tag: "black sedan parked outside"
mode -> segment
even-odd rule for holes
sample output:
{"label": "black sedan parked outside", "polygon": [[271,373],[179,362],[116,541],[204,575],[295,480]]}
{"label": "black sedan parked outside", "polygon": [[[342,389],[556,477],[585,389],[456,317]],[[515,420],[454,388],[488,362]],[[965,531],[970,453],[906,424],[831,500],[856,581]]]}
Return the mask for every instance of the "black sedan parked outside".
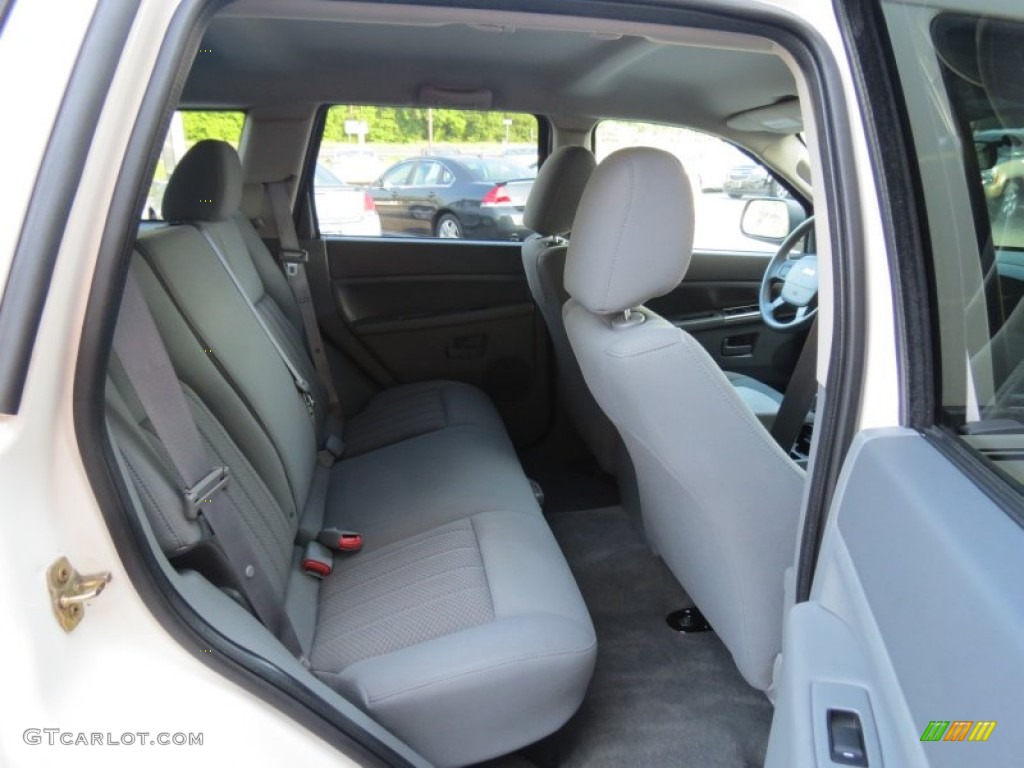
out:
{"label": "black sedan parked outside", "polygon": [[369,190],[375,202],[384,235],[519,241],[531,233],[522,224],[522,216],[526,201],[533,184],[534,171],[510,160],[466,155],[455,157],[424,156],[401,161],[385,171]]}

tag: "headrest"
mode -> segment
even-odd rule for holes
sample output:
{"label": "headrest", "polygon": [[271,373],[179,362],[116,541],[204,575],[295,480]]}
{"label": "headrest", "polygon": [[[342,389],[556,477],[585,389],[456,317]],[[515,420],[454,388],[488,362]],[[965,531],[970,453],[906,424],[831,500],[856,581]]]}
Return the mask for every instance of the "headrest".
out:
{"label": "headrest", "polygon": [[680,162],[675,156],[661,150],[640,147],[617,151],[604,160],[596,169],[584,193],[572,230],[565,271],[565,286],[570,295],[590,311],[599,314],[619,313],[673,290],[683,278],[692,254],[694,215],[692,187]]}
{"label": "headrest", "polygon": [[584,190],[596,166],[595,158],[588,148],[580,146],[565,146],[554,151],[541,165],[529,196],[523,216],[523,224],[541,235],[564,235],[570,231]]}
{"label": "headrest", "polygon": [[994,19],[984,19],[978,23],[978,60],[981,80],[997,116],[1006,128],[1019,128],[1024,126],[1024,83],[1021,79],[1021,72],[1024,67],[1024,24]]}
{"label": "headrest", "polygon": [[240,208],[243,179],[241,165],[236,151],[227,143],[219,140],[203,140],[195,145],[184,155],[171,175],[163,196],[162,213],[166,221],[221,221],[230,217]]}

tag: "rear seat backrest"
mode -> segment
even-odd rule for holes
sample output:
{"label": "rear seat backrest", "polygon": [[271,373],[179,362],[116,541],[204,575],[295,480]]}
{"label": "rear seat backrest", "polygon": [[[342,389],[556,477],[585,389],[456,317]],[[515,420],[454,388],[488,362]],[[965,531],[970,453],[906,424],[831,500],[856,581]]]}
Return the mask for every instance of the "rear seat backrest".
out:
{"label": "rear seat backrest", "polygon": [[227,369],[248,362],[234,359],[249,349],[262,360],[268,353],[267,348],[255,341],[226,333],[226,329],[205,323],[200,327],[184,313],[182,305],[171,296],[172,285],[157,276],[149,261],[135,252],[131,269],[153,314],[180,380],[198,394],[243,449],[248,461],[255,467],[282,509],[297,516],[304,495],[296,493],[293,487],[305,474],[302,449],[287,455],[281,442],[271,438],[275,431],[265,423],[260,414],[269,404],[274,427],[279,431],[294,430],[297,441],[312,444],[312,430],[301,404],[292,396],[286,372],[281,370],[267,357],[265,366],[261,363],[256,373],[237,384],[227,374]]}
{"label": "rear seat backrest", "polygon": [[242,195],[242,170],[237,154],[231,146],[222,141],[206,140],[198,143],[186,153],[170,178],[164,195],[162,213],[167,222],[189,225],[206,233],[216,244],[244,289],[247,296],[312,389],[316,405],[316,424],[318,443],[322,441],[325,426],[327,397],[306,347],[298,306],[283,274],[249,221],[239,211]]}
{"label": "rear seat backrest", "polygon": [[[205,537],[199,522],[185,518],[179,485],[172,480],[175,474],[165,450],[149,426],[144,412],[115,359],[110,367],[106,394],[108,419],[115,434],[120,452],[129,469],[154,532],[163,550],[171,557],[190,554]],[[246,511],[241,520],[251,548],[259,559],[258,565],[268,574],[279,599],[283,601],[292,561],[292,543],[297,525],[297,518],[283,511],[260,476],[211,412],[189,387],[183,386],[187,402],[209,455],[231,469],[232,477],[225,490],[237,509]]]}
{"label": "rear seat backrest", "polygon": [[[295,389],[289,372],[264,334],[203,236],[193,226],[175,225],[150,232],[139,238],[137,248],[157,279],[161,289],[153,296],[153,282],[139,281],[150,307],[164,292],[187,323],[191,334],[250,410],[252,419],[265,431],[286,471],[295,509],[303,509],[316,458],[317,438],[303,402]],[[221,408],[229,405],[203,388],[198,392],[222,421],[229,422],[229,415]],[[172,358],[179,369],[189,364],[190,360],[175,357],[172,349]],[[204,379],[196,384],[202,386],[213,383]],[[243,266],[244,279],[251,280]],[[262,299],[260,286],[256,297]],[[187,366],[183,375],[190,377]]]}

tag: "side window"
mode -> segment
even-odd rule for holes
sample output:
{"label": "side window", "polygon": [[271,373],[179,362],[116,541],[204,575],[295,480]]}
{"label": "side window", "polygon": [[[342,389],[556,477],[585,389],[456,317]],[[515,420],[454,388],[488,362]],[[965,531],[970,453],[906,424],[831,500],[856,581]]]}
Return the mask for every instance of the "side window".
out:
{"label": "side window", "polygon": [[[328,108],[314,176],[314,201],[320,234],[327,236],[456,238],[519,242],[531,233],[522,225],[522,215],[537,169],[539,128],[536,116],[526,114],[444,109],[378,107],[338,105]],[[321,183],[323,171],[338,182],[329,187]]]}
{"label": "side window", "polygon": [[225,141],[238,149],[245,120],[245,113],[240,111],[176,111],[172,117],[169,130],[164,142],[151,185],[141,216],[143,220],[162,221],[161,209],[163,193],[171,174],[185,152],[195,144],[204,139],[217,139]]}
{"label": "side window", "polygon": [[[1024,49],[1024,24],[986,18],[891,6],[885,8],[906,96],[930,230],[934,308],[939,355],[937,423],[965,442],[1024,493],[1024,286],[1024,94],[1021,58],[1009,53]],[[900,40],[909,41],[901,51]]]}
{"label": "side window", "polygon": [[410,178],[414,169],[417,165],[413,163],[402,163],[391,168],[382,175],[379,186],[384,187],[391,187],[406,186],[411,183]]}
{"label": "side window", "polygon": [[740,230],[740,218],[748,198],[762,196],[773,197],[784,196],[786,192],[765,168],[724,140],[685,128],[656,124],[606,120],[598,124],[594,133],[594,148],[598,161],[620,149],[637,146],[649,146],[665,150],[677,156],[685,167],[693,185],[696,220],[694,248],[701,251],[749,252],[775,252],[777,244],[746,237]]}

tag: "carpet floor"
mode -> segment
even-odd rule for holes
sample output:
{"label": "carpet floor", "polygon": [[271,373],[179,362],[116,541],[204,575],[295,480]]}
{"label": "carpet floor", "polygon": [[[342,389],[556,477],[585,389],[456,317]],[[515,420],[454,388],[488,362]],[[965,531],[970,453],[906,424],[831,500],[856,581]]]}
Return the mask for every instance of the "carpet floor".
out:
{"label": "carpet floor", "polygon": [[549,511],[548,519],[581,588],[597,630],[599,649],[596,670],[582,708],[567,725],[549,738],[522,751],[510,765],[609,767],[686,766],[713,768],[762,765],[773,708],[764,695],[745,684],[727,650],[714,633],[680,634],[671,629],[664,619],[670,612],[692,604],[660,559],[649,551],[642,534],[619,506],[598,509]]}

